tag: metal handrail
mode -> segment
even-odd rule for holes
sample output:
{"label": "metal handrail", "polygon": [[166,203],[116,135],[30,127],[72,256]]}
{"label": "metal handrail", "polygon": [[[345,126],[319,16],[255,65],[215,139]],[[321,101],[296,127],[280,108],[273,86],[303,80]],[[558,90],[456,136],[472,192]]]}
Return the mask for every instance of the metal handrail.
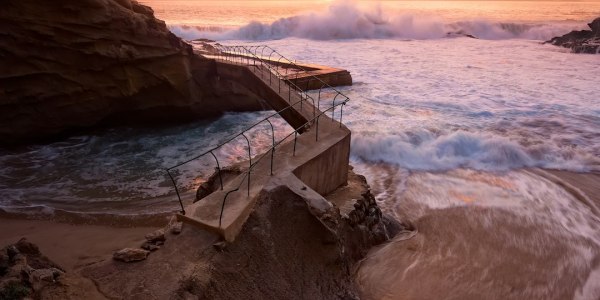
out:
{"label": "metal handrail", "polygon": [[[269,61],[271,61],[270,57],[273,53],[278,55],[280,57],[278,60],[278,64],[281,64],[280,59],[285,59],[286,60],[288,65],[292,65],[298,69],[299,69],[308,74],[313,78],[320,82],[324,85],[338,93],[343,94],[338,90],[332,86],[325,82],[320,78],[311,74],[310,73],[310,72],[303,67],[297,64],[296,62],[292,61],[278,52],[278,51],[267,45],[259,45],[255,46],[247,46],[250,48],[263,48],[261,51],[261,57],[264,50],[264,49],[268,49],[271,50],[271,54],[269,56]],[[226,47],[241,47],[239,46],[223,46]],[[254,55],[256,56],[256,51],[255,49]],[[349,100],[347,96],[345,97]],[[243,47],[247,47],[245,46],[240,46]],[[218,46],[222,46],[224,45],[220,45]]]}
{"label": "metal handrail", "polygon": [[[344,101],[335,105],[335,104],[304,124],[283,138],[278,142],[268,151],[262,154],[259,158],[255,160],[255,163],[250,165],[249,169],[246,171],[244,176],[236,188],[228,191],[225,195],[222,204],[220,216],[219,221],[219,228],[222,224],[222,218],[225,205],[227,198],[231,193],[239,191],[244,181],[248,178],[248,186],[247,195],[250,196],[250,174],[253,168],[270,152],[272,157],[274,153],[276,148],[276,147],[282,144],[285,140],[294,135],[294,151],[293,155],[295,155],[295,145],[298,131],[308,125],[313,123],[316,119],[318,124],[318,119],[322,116],[326,114],[329,110],[334,110],[337,105],[343,107],[350,100],[344,100]],[[315,134],[318,136],[318,126],[317,126]],[[273,175],[272,168],[272,162],[271,165],[271,175]],[[340,126],[342,119],[340,114]]]}
{"label": "metal handrail", "polygon": [[[322,80],[322,79],[311,74],[305,69],[303,67],[288,59],[269,46],[265,45],[255,46],[249,46],[250,49],[255,48],[254,52],[253,52],[244,46],[232,46],[216,45],[222,53],[228,54],[232,50],[237,51],[240,47],[260,61],[261,65],[266,65],[273,74],[273,70],[277,76],[277,77],[292,86],[302,94],[306,95],[307,99],[311,99],[314,108],[315,99],[305,92],[287,77],[280,74],[277,67],[274,71],[270,66],[270,58],[273,53],[277,53],[280,57],[276,63],[281,64],[280,60],[284,59],[288,61],[287,65],[292,65],[310,75],[309,80],[315,79],[323,84],[319,89],[316,109],[320,109],[321,90],[325,87],[329,88],[336,92],[335,100],[339,96],[343,96],[347,101],[349,98],[338,90]],[[262,58],[256,55],[258,48],[263,48],[261,51],[261,57],[266,47],[272,51],[269,55],[269,61],[265,62]],[[242,53],[238,54],[236,51],[234,55],[247,56]],[[281,93],[281,87],[279,84],[279,93]],[[315,115],[315,111],[313,111],[313,116]],[[271,77],[269,82],[271,85]],[[227,59],[226,54],[225,57]]]}
{"label": "metal handrail", "polygon": [[[223,183],[221,174],[221,170],[218,158],[217,159],[216,155],[212,152],[218,149],[229,143],[260,124],[266,121],[271,122],[267,120],[287,110],[300,103],[303,100],[301,100],[286,107],[268,116],[248,127],[241,132],[231,137],[224,142],[222,142],[218,145],[206,151],[201,154],[179,163],[175,165],[165,169],[174,186],[182,209],[181,211],[185,216],[185,211],[181,200],[180,193],[176,181],[170,172],[172,170],[190,162],[198,159],[206,155],[211,154],[215,160],[217,164],[217,168],[219,176],[221,191],[223,188]],[[274,143],[274,129],[272,123],[271,124],[272,134]]]}
{"label": "metal handrail", "polygon": [[[234,55],[239,57],[240,56],[248,58],[248,56],[241,53],[239,54],[236,52],[240,47],[250,54],[254,56],[262,65],[267,67],[271,72],[271,74],[275,73],[279,79],[285,82],[299,92],[302,97],[303,94],[306,98],[310,98],[314,104],[314,99],[307,93],[293,82],[285,77],[279,72],[278,68],[273,69],[270,64],[259,57],[251,51],[243,46],[233,46],[215,45],[215,47],[220,49],[222,53],[226,54],[230,54],[234,51]],[[281,82],[280,80],[278,90],[281,94]],[[291,88],[288,95],[288,102],[291,97]],[[237,64],[237,62],[233,57],[231,61]],[[341,93],[342,92],[337,91],[340,94],[348,99],[350,99]],[[272,84],[271,76],[268,84]],[[224,54],[225,60],[227,60],[228,56]],[[250,47],[255,47],[254,45]],[[310,75],[313,77],[315,75]]]}
{"label": "metal handrail", "polygon": [[[250,175],[253,168],[271,151],[271,175],[273,175],[273,168],[274,154],[277,146],[294,134],[294,145],[293,154],[295,157],[297,138],[298,134],[310,127],[311,124],[316,124],[316,139],[318,142],[319,118],[331,109],[332,111],[332,121],[335,121],[335,107],[341,106],[339,123],[342,127],[343,107],[349,101],[348,97],[319,78],[309,73],[303,68],[286,58],[270,47],[265,45],[257,46],[225,46],[217,44],[215,48],[221,52],[216,55],[237,64],[236,56],[240,58],[238,63],[243,64],[246,57],[246,63],[257,68],[256,61],[260,61],[260,66],[265,66],[269,72],[269,85],[272,89],[272,77],[273,73],[279,80],[279,95],[281,92],[281,82],[283,81],[288,87],[288,103],[291,102],[291,89],[294,88],[300,96],[300,100],[268,116],[248,127],[240,133],[234,135],[225,141],[201,154],[177,164],[169,168],[165,169],[175,188],[181,208],[181,213],[185,215],[185,211],[177,183],[170,171],[183,165],[200,158],[206,155],[211,154],[216,161],[221,190],[224,189],[220,165],[217,157],[213,152],[241,136],[246,140],[248,146],[249,168],[237,188],[227,192],[223,200],[219,221],[219,226],[221,226],[223,211],[227,197],[232,193],[239,190],[243,182],[247,177],[248,191],[248,197],[250,192]],[[288,65],[293,65],[307,73],[312,77],[323,83],[319,91],[319,97],[317,104],[320,108],[321,89],[326,86],[332,89],[336,92],[332,106],[324,111],[316,115],[315,99],[298,86],[288,78],[283,76],[276,67],[275,71],[270,63],[255,55],[259,48],[262,48],[261,55],[267,47],[270,51],[269,58],[274,53],[280,56],[279,61],[283,58],[289,62]],[[299,104],[302,110],[302,102],[311,99],[313,107],[313,118],[297,128],[275,144],[275,137],[273,125],[269,119],[286,111]],[[266,152],[253,162],[252,158],[250,142],[245,133],[264,122],[269,122],[272,133],[272,149]],[[341,102],[336,104],[336,99],[340,96],[346,98]],[[262,79],[263,75],[261,72],[260,76]],[[251,56],[245,55],[248,52]]]}

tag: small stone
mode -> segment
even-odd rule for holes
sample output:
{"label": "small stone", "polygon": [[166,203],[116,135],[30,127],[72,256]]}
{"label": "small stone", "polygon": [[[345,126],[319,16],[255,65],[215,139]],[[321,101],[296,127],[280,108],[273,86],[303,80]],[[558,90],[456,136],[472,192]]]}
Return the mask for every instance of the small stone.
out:
{"label": "small stone", "polygon": [[50,269],[53,273],[54,278],[56,279],[64,274],[64,271],[61,270],[56,268],[50,268]]}
{"label": "small stone", "polygon": [[171,225],[170,230],[171,233],[176,235],[181,233],[182,232],[183,222],[176,222]]}
{"label": "small stone", "polygon": [[38,291],[40,290],[49,284],[51,284],[55,282],[54,278],[54,274],[52,270],[48,269],[37,269],[39,270],[35,270],[29,275],[29,280],[34,291]]}
{"label": "small stone", "polygon": [[155,243],[161,241],[165,242],[164,241],[166,240],[165,236],[165,232],[163,229],[159,229],[154,232],[147,234],[145,237],[148,242]]}
{"label": "small stone", "polygon": [[177,223],[178,222],[177,217],[176,215],[172,215],[169,219],[169,221],[167,225],[167,228],[169,228],[173,226],[173,224]]}
{"label": "small stone", "polygon": [[157,245],[149,242],[144,242],[141,246],[142,249],[147,250],[152,252],[157,250],[160,249],[160,246]]}
{"label": "small stone", "polygon": [[120,261],[127,262],[132,262],[145,260],[150,252],[142,249],[132,248],[125,248],[118,251],[113,254],[113,259]]}
{"label": "small stone", "polygon": [[6,252],[10,259],[12,260],[19,252],[17,248],[13,245],[7,247]]}
{"label": "small stone", "polygon": [[39,255],[41,254],[39,249],[38,246],[26,240],[28,239],[24,238],[21,238],[15,245],[19,252],[24,254],[31,255]]}
{"label": "small stone", "polygon": [[223,252],[227,245],[226,241],[221,241],[219,242],[218,242],[212,245],[217,249],[217,250]]}

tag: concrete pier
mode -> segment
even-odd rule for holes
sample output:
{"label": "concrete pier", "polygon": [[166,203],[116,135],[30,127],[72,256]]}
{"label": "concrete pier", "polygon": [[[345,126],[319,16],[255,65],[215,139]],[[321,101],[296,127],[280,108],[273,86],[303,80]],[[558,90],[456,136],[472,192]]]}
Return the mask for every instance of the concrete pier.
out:
{"label": "concrete pier", "polygon": [[[286,83],[286,78],[277,78],[267,66],[249,63],[216,60],[218,75],[241,82],[251,91],[265,100],[273,109],[278,110],[289,107],[281,116],[295,129],[302,129],[297,137],[293,134],[279,146],[253,158],[254,162],[264,155],[252,169],[250,176],[245,172],[228,182],[221,190],[214,192],[197,202],[186,207],[186,215],[178,215],[179,219],[207,230],[218,233],[228,241],[234,240],[251,212],[258,197],[264,186],[274,179],[281,180],[297,179],[305,185],[302,189],[309,189],[323,196],[335,190],[347,182],[349,163],[351,131],[337,120],[332,119],[329,114],[324,114],[309,101],[304,100],[298,92]],[[298,80],[309,78],[311,74],[303,74],[304,77],[298,76]],[[313,86],[307,82],[306,87]],[[270,159],[273,154],[274,160]]]}

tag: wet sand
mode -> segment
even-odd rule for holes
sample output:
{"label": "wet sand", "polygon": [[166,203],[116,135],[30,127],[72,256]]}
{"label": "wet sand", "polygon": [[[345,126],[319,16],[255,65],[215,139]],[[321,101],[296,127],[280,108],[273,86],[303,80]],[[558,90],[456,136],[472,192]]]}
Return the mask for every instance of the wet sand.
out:
{"label": "wet sand", "polygon": [[[521,170],[515,173],[540,179],[539,184],[546,180],[570,194],[575,202],[579,201],[590,208],[589,212],[576,215],[572,218],[560,219],[550,211],[536,211],[540,205],[552,200],[544,194],[538,196],[540,203],[515,201],[509,191],[516,188],[501,175],[486,176],[485,172],[467,172],[468,185],[477,191],[477,181],[485,181],[488,187],[498,188],[497,192],[476,195],[496,196],[492,200],[479,197],[469,197],[469,190],[461,186],[448,185],[461,193],[462,198],[450,194],[438,193],[434,185],[422,184],[422,180],[431,177],[417,175],[407,181],[407,187],[396,207],[400,215],[410,220],[416,227],[416,233],[397,236],[389,243],[372,251],[357,269],[356,280],[361,289],[361,296],[365,299],[595,299],[600,293],[600,286],[597,281],[600,270],[600,248],[597,242],[599,223],[596,207],[600,204],[600,174],[539,170]],[[443,205],[427,208],[418,203],[435,198],[460,198],[456,204],[438,203]],[[582,216],[589,227],[574,227],[570,222],[577,221]],[[507,205],[472,205],[488,201],[505,201]],[[449,178],[459,178],[465,174],[451,172]],[[548,187],[533,183],[535,188],[544,189]],[[432,176],[437,184],[442,177]],[[567,206],[558,209],[572,208]]]}
{"label": "wet sand", "polygon": [[39,246],[42,253],[68,271],[75,271],[84,266],[103,260],[111,259],[113,251],[128,247],[139,247],[144,240],[144,235],[157,229],[157,227],[115,227],[96,225],[74,224],[62,223],[45,220],[35,220],[0,218],[0,247],[17,242],[20,238],[25,238]]}

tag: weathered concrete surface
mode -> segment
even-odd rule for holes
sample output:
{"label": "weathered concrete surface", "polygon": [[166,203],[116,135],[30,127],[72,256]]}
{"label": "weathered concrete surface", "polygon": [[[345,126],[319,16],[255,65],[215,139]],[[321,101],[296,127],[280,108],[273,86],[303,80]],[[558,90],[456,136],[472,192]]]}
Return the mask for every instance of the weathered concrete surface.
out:
{"label": "weathered concrete surface", "polygon": [[[348,178],[348,165],[350,153],[351,134],[349,133],[325,150],[308,161],[305,162],[292,171],[295,175],[309,187],[321,195],[326,195],[330,193],[346,183]],[[329,140],[324,140],[323,143],[328,144],[334,142]]]}
{"label": "weathered concrete surface", "polygon": [[[300,89],[304,91],[311,90],[316,90],[327,86],[332,87],[352,85],[353,81],[350,72],[346,70],[329,66],[299,62],[291,63],[285,60],[278,60],[270,57],[266,57],[257,50],[256,54],[245,53],[238,51],[237,53],[229,52],[226,53],[228,60],[237,61],[241,63],[246,62],[250,63],[255,62],[258,64],[258,58],[272,66],[283,76],[283,78],[290,81]],[[195,52],[209,58],[223,58],[223,53],[208,42],[200,41],[191,41],[190,43],[194,46]]]}
{"label": "weathered concrete surface", "polygon": [[[267,96],[265,100],[274,106],[285,104],[293,113],[281,115],[296,128],[309,127],[308,131],[298,136],[294,144],[294,134],[290,139],[275,149],[273,164],[273,175],[271,175],[271,149],[261,160],[253,159],[256,164],[249,177],[245,172],[225,186],[223,190],[215,192],[186,208],[186,215],[179,215],[180,219],[221,235],[228,241],[233,241],[253,209],[256,199],[263,187],[273,178],[292,175],[304,180],[307,187],[324,196],[347,182],[350,141],[350,131],[345,126],[323,114],[309,102],[301,100],[301,96],[274,76],[269,76],[269,70],[262,66],[244,65],[236,63],[222,63],[221,71],[229,77],[238,74],[246,80],[254,80],[255,92]],[[313,116],[319,116],[317,121]]]}
{"label": "weathered concrete surface", "polygon": [[[314,64],[297,63],[303,70],[296,70],[292,69],[290,73],[285,77],[303,90],[316,90],[322,88],[326,85],[333,87],[340,86],[345,86],[352,85],[353,81],[350,72],[346,70],[332,67]],[[319,80],[315,79],[316,76]]]}
{"label": "weathered concrete surface", "polygon": [[[263,188],[249,217],[242,227],[239,237],[232,243],[217,242],[220,237],[185,223],[181,235],[169,235],[165,244],[161,249],[149,255],[145,261],[133,264],[127,264],[109,260],[92,265],[85,269],[84,274],[93,280],[103,294],[112,299],[357,299],[357,291],[353,278],[353,267],[372,247],[386,240],[393,234],[381,219],[376,223],[361,222],[352,224],[348,218],[342,216],[334,205],[300,181],[292,174],[272,178]],[[348,193],[349,199],[362,199],[360,193]]]}

